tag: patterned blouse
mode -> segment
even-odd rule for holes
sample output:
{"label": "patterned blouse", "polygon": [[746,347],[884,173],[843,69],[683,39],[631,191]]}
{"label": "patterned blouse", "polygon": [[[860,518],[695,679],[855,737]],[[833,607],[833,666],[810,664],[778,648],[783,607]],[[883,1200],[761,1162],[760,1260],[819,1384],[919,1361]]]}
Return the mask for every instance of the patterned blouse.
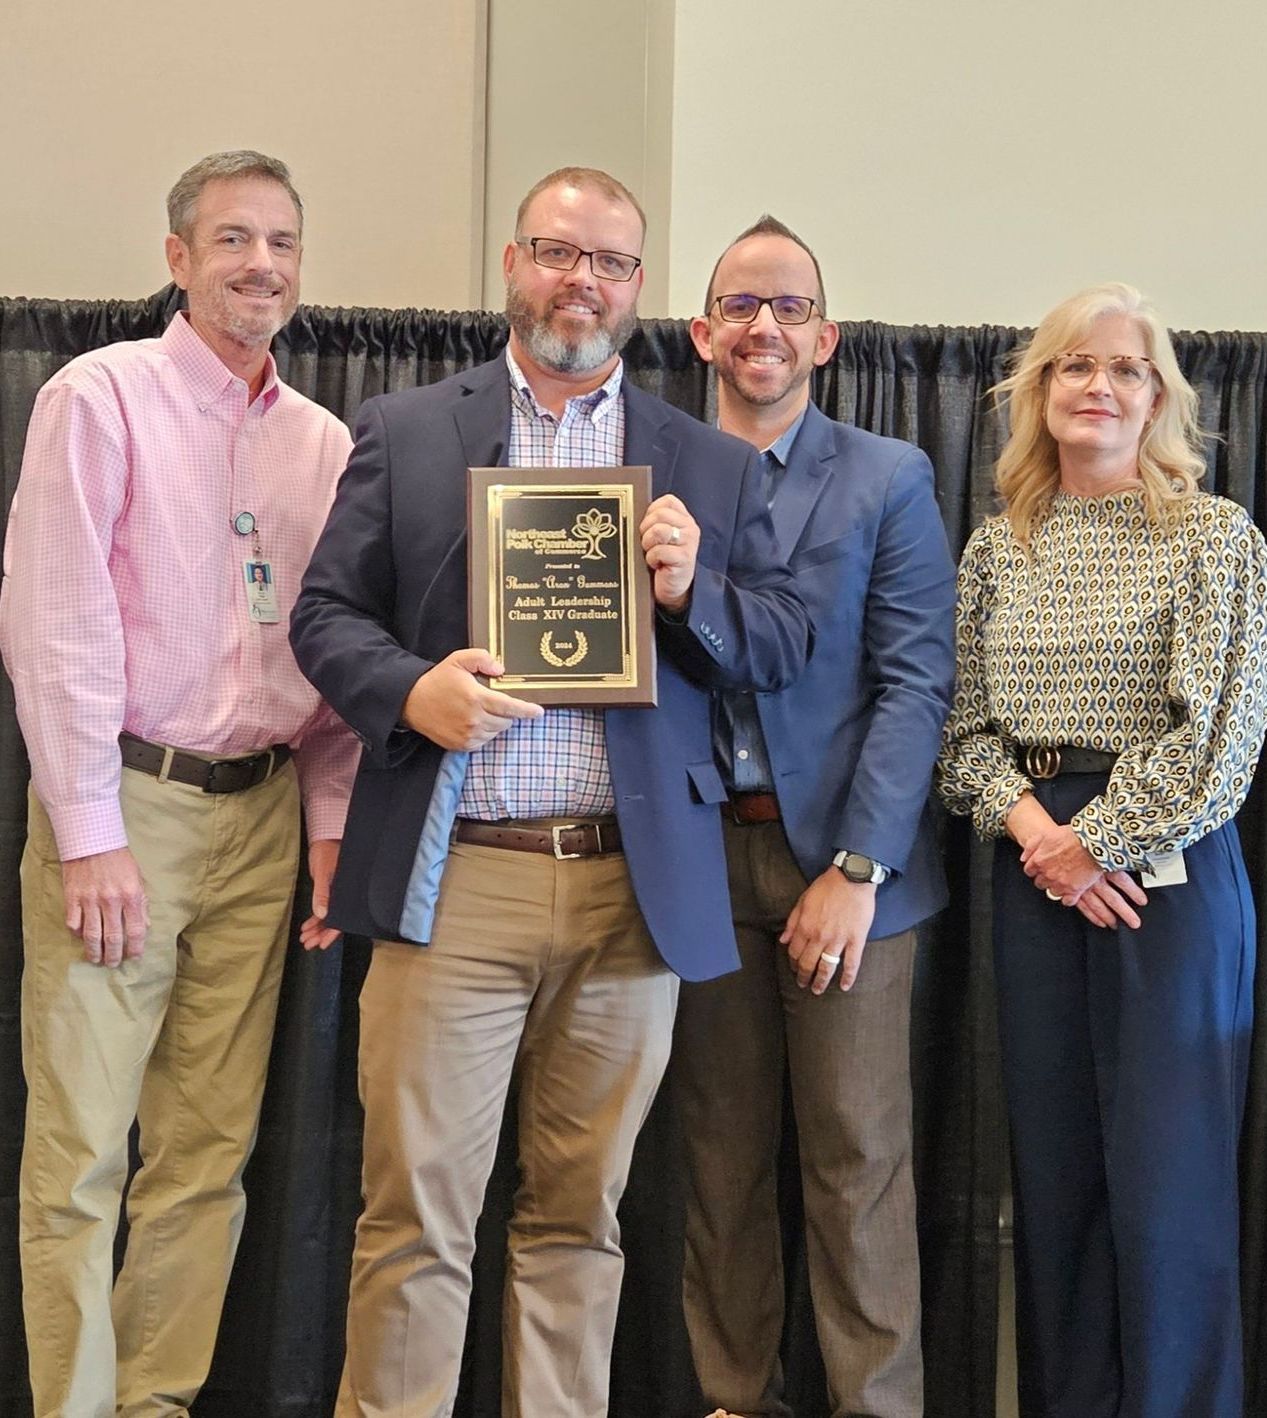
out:
{"label": "patterned blouse", "polygon": [[989,519],[968,541],[959,571],[957,630],[958,684],[938,767],[938,790],[951,813],[970,814],[981,836],[1003,836],[1008,812],[1032,783],[1017,766],[1015,745],[1070,745],[1120,754],[1105,789],[1072,818],[1070,826],[1093,857],[1105,869],[1144,869],[1150,859],[1193,843],[1233,816],[1248,793],[1267,718],[1267,543],[1241,507],[1221,497],[1199,493],[1187,505],[1172,534],[1148,521],[1141,492],[1134,490],[1095,498],[1056,494],[1025,555],[1004,515]]}

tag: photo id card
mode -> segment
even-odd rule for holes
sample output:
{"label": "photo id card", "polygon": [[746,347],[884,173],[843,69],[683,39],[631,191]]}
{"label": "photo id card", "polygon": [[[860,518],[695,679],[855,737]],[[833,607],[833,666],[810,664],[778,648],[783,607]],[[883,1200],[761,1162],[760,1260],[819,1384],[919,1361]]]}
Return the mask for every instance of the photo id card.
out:
{"label": "photo id card", "polygon": [[1154,888],[1185,883],[1188,879],[1183,851],[1177,850],[1150,859],[1150,868],[1140,873],[1141,884],[1146,888]]}
{"label": "photo id card", "polygon": [[271,564],[266,561],[256,559],[244,561],[243,567],[248,616],[254,622],[261,624],[275,624],[280,622],[281,618]]}

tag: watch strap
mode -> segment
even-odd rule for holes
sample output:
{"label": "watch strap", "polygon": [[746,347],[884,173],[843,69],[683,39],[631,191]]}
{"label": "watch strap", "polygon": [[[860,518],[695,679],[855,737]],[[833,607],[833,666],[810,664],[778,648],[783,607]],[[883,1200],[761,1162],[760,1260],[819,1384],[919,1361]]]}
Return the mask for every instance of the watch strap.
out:
{"label": "watch strap", "polygon": [[[891,871],[886,866],[864,854],[843,850],[833,856],[833,864],[845,875],[846,879],[860,883],[881,884],[889,877]],[[853,858],[853,869],[846,870],[846,860]],[[864,870],[867,874],[861,875]]]}

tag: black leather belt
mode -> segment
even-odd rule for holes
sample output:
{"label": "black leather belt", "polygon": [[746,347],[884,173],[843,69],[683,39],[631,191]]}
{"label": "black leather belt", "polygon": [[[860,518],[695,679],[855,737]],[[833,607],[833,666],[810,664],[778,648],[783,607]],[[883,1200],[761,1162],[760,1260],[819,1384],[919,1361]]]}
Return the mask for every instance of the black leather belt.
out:
{"label": "black leather belt", "polygon": [[1016,751],[1018,766],[1032,779],[1044,780],[1071,773],[1105,773],[1111,771],[1118,758],[1117,753],[1088,749],[1074,746],[1018,745]]}
{"label": "black leather belt", "polygon": [[454,840],[462,843],[546,854],[564,860],[618,852],[622,851],[622,840],[618,821],[613,817],[577,823],[560,824],[549,827],[527,827],[463,818],[457,819],[454,830]]}
{"label": "black leather belt", "polygon": [[781,816],[777,798],[773,793],[739,792],[732,794],[728,801],[722,805],[722,812],[738,825],[750,825],[781,821]]}
{"label": "black leather belt", "polygon": [[246,757],[210,760],[143,740],[127,733],[120,733],[119,739],[123,765],[165,780],[172,780],[197,787],[208,793],[221,794],[243,791],[267,780],[291,758],[289,745],[279,744],[268,750]]}

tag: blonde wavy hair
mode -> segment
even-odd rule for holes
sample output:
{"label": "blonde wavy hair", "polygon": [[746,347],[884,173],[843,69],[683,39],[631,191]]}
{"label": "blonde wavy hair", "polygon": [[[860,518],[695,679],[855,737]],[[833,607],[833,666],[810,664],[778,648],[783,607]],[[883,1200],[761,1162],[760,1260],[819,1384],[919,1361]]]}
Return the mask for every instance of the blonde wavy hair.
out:
{"label": "blonde wavy hair", "polygon": [[1172,528],[1185,501],[1194,495],[1205,468],[1198,417],[1198,396],[1179,369],[1167,329],[1143,294],[1128,284],[1111,282],[1085,289],[1060,303],[1042,319],[1030,342],[1012,357],[1012,373],[991,390],[997,406],[1010,412],[1010,435],[996,466],[996,486],[1016,539],[1025,546],[1043,518],[1059,485],[1059,447],[1047,428],[1046,411],[1051,362],[1057,355],[1075,350],[1101,316],[1127,315],[1138,326],[1153,367],[1158,399],[1154,415],[1143,431],[1137,456],[1147,516],[1158,525]]}

